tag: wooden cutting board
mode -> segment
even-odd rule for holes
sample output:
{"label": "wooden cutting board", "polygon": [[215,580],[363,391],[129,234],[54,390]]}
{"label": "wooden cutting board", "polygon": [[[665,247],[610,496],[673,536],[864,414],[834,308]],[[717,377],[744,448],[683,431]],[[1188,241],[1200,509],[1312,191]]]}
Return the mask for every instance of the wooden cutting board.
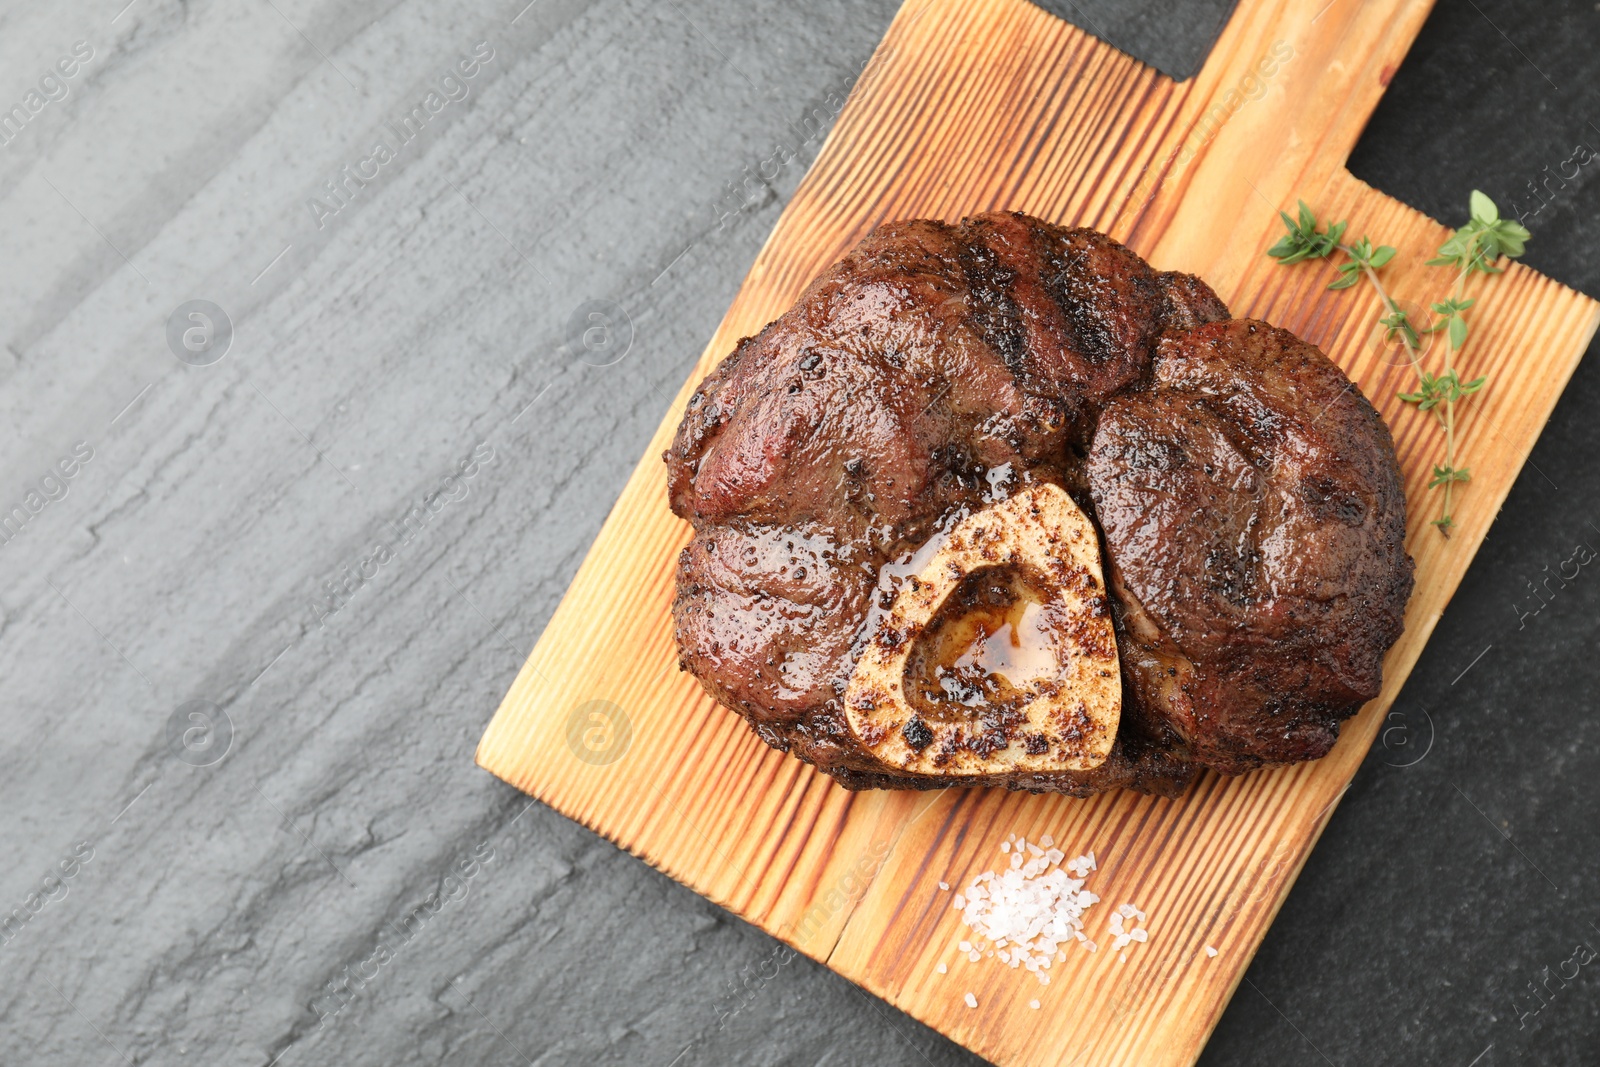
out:
{"label": "wooden cutting board", "polygon": [[[998,1064],[1190,1064],[1198,1054],[1476,550],[1597,325],[1597,303],[1521,267],[1475,284],[1474,336],[1462,359],[1465,376],[1488,375],[1489,388],[1462,408],[1458,448],[1474,478],[1455,509],[1460,528],[1448,542],[1427,524],[1437,504],[1424,485],[1442,444],[1435,423],[1395,400],[1412,371],[1386,358],[1374,335],[1377,302],[1367,287],[1328,293],[1329,264],[1281,268],[1262,255],[1281,230],[1276,211],[1303,197],[1325,219],[1349,219],[1352,236],[1369,232],[1402,250],[1383,275],[1393,291],[1423,303],[1445,297],[1448,272],[1422,266],[1449,231],[1351,177],[1344,161],[1430,8],[1427,0],[1242,0],[1198,77],[1179,84],[1021,0],[909,0],[897,16],[683,391],[664,421],[478,748],[480,765]],[[1318,344],[1356,380],[1393,428],[1411,503],[1409,547],[1419,566],[1405,634],[1387,658],[1386,685],[1324,761],[1227,779],[1208,774],[1175,801],[1120,793],[1085,801],[985,790],[854,794],[763,744],[676,668],[669,613],[675,558],[690,530],[667,511],[662,453],[694,384],[743,336],[756,332],[877,223],[919,215],[949,220],[991,209],[1019,209],[1059,223],[1100,227],[1155,264],[1204,276],[1238,315],[1268,319]],[[990,958],[971,964],[955,947],[965,933],[938,881],[957,887],[1003,862],[997,846],[1010,833],[1053,836],[1068,855],[1093,849],[1101,864],[1088,885],[1106,901],[1090,913],[1090,935],[1101,934],[1115,904],[1133,901],[1147,913],[1150,940],[1126,953],[1071,951],[1047,986]]]}

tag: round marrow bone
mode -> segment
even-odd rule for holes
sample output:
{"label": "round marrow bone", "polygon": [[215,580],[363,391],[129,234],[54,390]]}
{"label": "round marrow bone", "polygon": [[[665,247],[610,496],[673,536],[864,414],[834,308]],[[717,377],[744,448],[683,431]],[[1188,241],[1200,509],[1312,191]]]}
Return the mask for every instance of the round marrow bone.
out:
{"label": "round marrow bone", "polygon": [[913,556],[912,566],[934,546],[924,565],[889,588],[848,684],[844,703],[849,727],[866,751],[895,771],[944,776],[1090,770],[1103,764],[1112,748],[1120,719],[1122,683],[1095,529],[1066,492],[1052,483],[1035,483],[1005,501],[964,517],[938,544]]}

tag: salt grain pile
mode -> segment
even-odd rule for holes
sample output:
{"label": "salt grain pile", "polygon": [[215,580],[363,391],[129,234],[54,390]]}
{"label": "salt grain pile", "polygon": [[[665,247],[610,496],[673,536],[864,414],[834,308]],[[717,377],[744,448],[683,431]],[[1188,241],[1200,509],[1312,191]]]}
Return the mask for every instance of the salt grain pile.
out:
{"label": "salt grain pile", "polygon": [[953,906],[962,912],[964,924],[976,934],[976,942],[963,941],[959,946],[973,962],[992,954],[1007,964],[1034,972],[1041,983],[1049,983],[1047,971],[1054,962],[1065,959],[1064,946],[1075,941],[1092,953],[1098,947],[1083,931],[1085,912],[1101,898],[1084,888],[1086,877],[1096,866],[1093,852],[1068,861],[1047,834],[1036,845],[1011,834],[1000,849],[1011,857],[1008,868],[999,873],[991,871],[977,875],[965,891],[954,898]]}

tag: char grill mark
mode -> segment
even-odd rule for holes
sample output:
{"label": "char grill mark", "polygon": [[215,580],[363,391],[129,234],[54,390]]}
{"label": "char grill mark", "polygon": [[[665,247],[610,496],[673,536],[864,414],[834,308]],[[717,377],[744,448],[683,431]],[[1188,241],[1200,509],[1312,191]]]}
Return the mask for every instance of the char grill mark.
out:
{"label": "char grill mark", "polygon": [[980,242],[961,242],[957,252],[967,289],[967,307],[977,333],[989,347],[998,352],[1008,368],[1014,371],[1022,365],[1026,352],[1026,332],[1021,311],[1012,292],[1018,273],[1003,264],[996,252]]}

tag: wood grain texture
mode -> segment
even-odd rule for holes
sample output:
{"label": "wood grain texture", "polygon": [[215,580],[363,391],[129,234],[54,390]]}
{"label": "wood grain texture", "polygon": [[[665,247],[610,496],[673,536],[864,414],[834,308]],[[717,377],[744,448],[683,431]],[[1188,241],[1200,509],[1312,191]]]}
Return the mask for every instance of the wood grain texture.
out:
{"label": "wood grain texture", "polygon": [[[1458,451],[1475,476],[1457,506],[1458,533],[1447,542],[1427,525],[1435,505],[1424,486],[1441,444],[1435,426],[1394,399],[1413,372],[1388,361],[1372,335],[1377,301],[1364,289],[1328,293],[1329,265],[1281,269],[1261,255],[1279,230],[1276,210],[1297,198],[1405,250],[1385,272],[1392,290],[1423,303],[1444,296],[1445,273],[1421,265],[1448,230],[1350,177],[1343,162],[1428,10],[1427,2],[1241,2],[1200,75],[1179,85],[1020,0],[911,0],[893,23],[806,180],[802,183],[480,744],[479,764],[998,1063],[1181,1064],[1193,1062],[1462,575],[1600,319],[1596,303],[1521,267],[1476,285],[1481,300],[1463,370],[1492,384],[1461,413]],[[675,557],[690,531],[666,510],[663,450],[692,386],[734,343],[783,312],[808,282],[879,222],[916,215],[949,219],[1002,207],[1107,230],[1162,268],[1202,274],[1240,316],[1264,317],[1317,343],[1351,375],[1393,428],[1411,503],[1409,546],[1419,566],[1405,634],[1386,660],[1386,685],[1324,761],[1228,779],[1207,774],[1176,801],[1116,794],[1085,801],[984,791],[852,794],[761,742],[676,669],[669,614]],[[1099,933],[1110,905],[1132,901],[1149,913],[1150,942],[1126,954],[1071,952],[1044,987],[1026,972],[958,957],[959,921],[938,881],[957,886],[999,863],[998,843],[1010,832],[1053,835],[1067,851],[1093,849],[1102,863],[1090,886],[1106,901],[1090,921]],[[593,699],[614,702],[632,737],[607,765],[578,759],[567,737],[574,711]],[[1249,80],[1264,56],[1293,49],[1268,77]]]}

